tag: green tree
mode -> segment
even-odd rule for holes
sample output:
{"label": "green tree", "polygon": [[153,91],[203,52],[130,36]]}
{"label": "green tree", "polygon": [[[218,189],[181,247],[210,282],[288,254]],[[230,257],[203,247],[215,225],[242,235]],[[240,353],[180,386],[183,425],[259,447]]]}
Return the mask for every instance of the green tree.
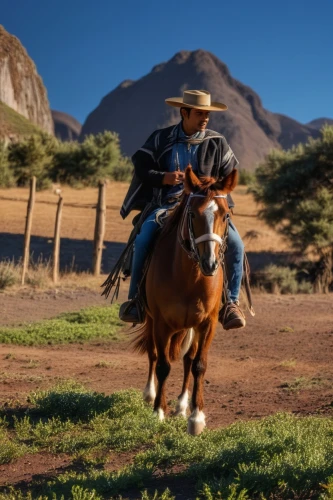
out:
{"label": "green tree", "polygon": [[119,138],[117,134],[109,131],[95,135],[88,135],[81,144],[73,142],[71,143],[64,143],[60,145],[55,155],[52,171],[52,176],[53,180],[74,185],[97,185],[99,181],[108,178],[113,178],[113,170],[124,162],[120,151]]}
{"label": "green tree", "polygon": [[12,172],[9,166],[8,157],[8,148],[4,141],[0,141],[0,187],[5,188],[15,185],[15,180]]}
{"label": "green tree", "polygon": [[273,150],[267,157],[266,161],[255,170],[255,183],[250,189],[257,202],[261,203],[260,217],[274,227],[290,241],[293,247],[304,254],[309,251],[314,252],[318,258],[316,281],[316,288],[326,292],[333,283],[333,127],[325,126],[321,131],[321,138],[316,140],[310,139],[307,144],[295,147],[288,151]]}
{"label": "green tree", "polygon": [[18,142],[14,142],[8,146],[8,160],[10,168],[18,186],[24,186],[28,185],[29,181],[32,176],[36,176],[38,190],[47,187],[50,183],[50,174],[53,162],[53,158],[56,150],[59,144],[58,140],[52,136],[45,133],[30,136]]}

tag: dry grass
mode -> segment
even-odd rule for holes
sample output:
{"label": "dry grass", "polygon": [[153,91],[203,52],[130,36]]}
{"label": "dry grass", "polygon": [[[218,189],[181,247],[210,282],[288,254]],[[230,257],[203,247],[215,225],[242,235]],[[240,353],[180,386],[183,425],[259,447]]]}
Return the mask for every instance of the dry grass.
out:
{"label": "dry grass", "polygon": [[[101,283],[107,276],[94,276],[88,272],[68,272],[61,274],[58,283],[54,283],[52,279],[50,261],[44,262],[42,261],[31,264],[28,269],[25,281],[25,286],[31,287],[35,289],[58,289],[67,290],[65,289],[87,288],[99,290]],[[22,288],[21,284],[22,268],[21,263],[15,263],[12,261],[4,261],[0,263],[0,291],[10,289],[14,293]]]}
{"label": "dry grass", "polygon": [[[234,216],[234,221],[245,243],[247,251],[255,252],[288,251],[289,247],[276,232],[257,218],[258,209],[251,195],[246,194],[246,186],[238,186],[233,195],[236,205]],[[97,188],[87,188],[78,190],[67,187],[62,187],[61,194],[64,200],[63,214],[61,228],[61,236],[65,238],[92,240],[94,235],[95,215],[95,205],[97,201]],[[25,225],[26,210],[28,197],[28,190],[24,188],[0,189],[0,212],[2,216],[0,220],[0,233],[23,234]],[[128,188],[128,182],[108,183],[106,193],[107,211],[105,241],[126,242],[132,227],[132,215],[123,221],[119,213],[120,207]],[[53,238],[54,224],[58,197],[51,189],[37,193],[32,230],[32,235]]]}

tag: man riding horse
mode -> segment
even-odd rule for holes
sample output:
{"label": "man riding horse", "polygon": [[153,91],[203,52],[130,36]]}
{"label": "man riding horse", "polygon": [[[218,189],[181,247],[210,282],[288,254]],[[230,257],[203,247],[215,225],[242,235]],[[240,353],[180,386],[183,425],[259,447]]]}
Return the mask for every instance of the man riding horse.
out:
{"label": "man riding horse", "polygon": [[[135,239],[128,301],[120,307],[120,320],[139,324],[141,320],[136,300],[145,262],[153,243],[154,237],[160,226],[157,215],[176,206],[183,192],[184,169],[190,164],[197,176],[213,177],[220,181],[238,167],[238,161],[223,135],[207,128],[210,112],[221,112],[227,110],[227,105],[217,102],[212,102],[210,92],[203,90],[185,90],[182,97],[168,98],[165,102],[169,105],[180,109],[181,121],[176,125],[154,131],[146,142],[132,157],[135,170],[135,175],[121,209],[121,214],[124,219],[133,209],[143,209],[149,202],[151,207]],[[225,330],[245,327],[245,317],[239,306],[239,296],[243,273],[244,245],[234,224],[230,219],[226,253],[225,256],[228,273],[228,281],[227,302],[220,313],[219,318]],[[231,209],[234,205],[229,194],[227,200]]]}

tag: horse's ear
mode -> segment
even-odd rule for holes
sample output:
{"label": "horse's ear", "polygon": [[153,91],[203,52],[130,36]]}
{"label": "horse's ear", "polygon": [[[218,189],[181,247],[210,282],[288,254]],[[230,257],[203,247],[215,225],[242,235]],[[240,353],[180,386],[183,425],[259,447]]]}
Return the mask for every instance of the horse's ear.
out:
{"label": "horse's ear", "polygon": [[185,176],[184,185],[185,193],[188,194],[193,193],[201,189],[201,182],[197,176],[195,174],[192,169],[191,165],[190,164],[186,167],[185,172]]}
{"label": "horse's ear", "polygon": [[219,190],[219,191],[223,191],[223,193],[228,194],[232,191],[234,190],[238,183],[238,170],[235,169],[229,174],[221,181],[216,182],[213,187]]}

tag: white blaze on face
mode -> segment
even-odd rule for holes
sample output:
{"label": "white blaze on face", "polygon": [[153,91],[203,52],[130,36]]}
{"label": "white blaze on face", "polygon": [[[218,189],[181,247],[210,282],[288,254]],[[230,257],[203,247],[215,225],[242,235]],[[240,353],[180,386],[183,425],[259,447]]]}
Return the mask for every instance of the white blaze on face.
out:
{"label": "white blaze on face", "polygon": [[205,212],[208,210],[214,212],[218,210],[218,206],[216,202],[217,201],[211,200],[209,204],[207,206],[205,210]]}
{"label": "white blaze on face", "polygon": [[207,230],[208,233],[213,233],[214,223],[215,217],[214,213],[218,210],[218,206],[216,202],[217,201],[211,200],[203,212],[206,220]]}
{"label": "white blaze on face", "polygon": [[[206,224],[205,233],[208,235],[214,234],[215,213],[218,209],[218,205],[215,200],[211,200],[208,204],[203,213],[205,217],[205,226]],[[215,241],[209,241],[209,239],[206,243],[206,248],[209,248],[209,253],[211,254],[211,258],[214,258]]]}

